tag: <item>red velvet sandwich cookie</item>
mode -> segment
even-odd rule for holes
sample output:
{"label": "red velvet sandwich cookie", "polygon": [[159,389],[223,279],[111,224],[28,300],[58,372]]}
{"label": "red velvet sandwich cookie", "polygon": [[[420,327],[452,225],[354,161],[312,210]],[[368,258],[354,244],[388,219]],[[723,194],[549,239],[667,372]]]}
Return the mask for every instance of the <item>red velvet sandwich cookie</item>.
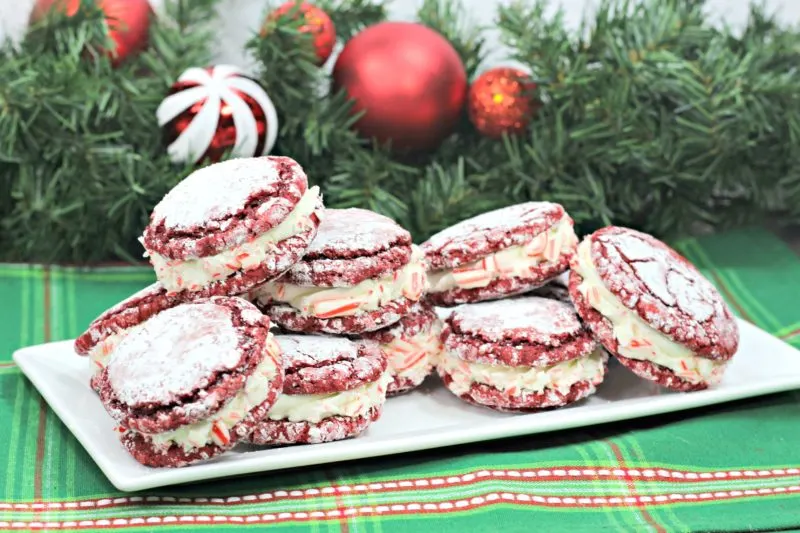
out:
{"label": "red velvet sandwich cookie", "polygon": [[305,256],[279,279],[265,284],[251,292],[250,296],[277,323],[288,330],[304,332],[321,332],[337,334],[357,334],[382,328],[397,322],[422,295],[425,288],[425,268],[421,251],[411,244],[411,235],[389,218],[364,209],[327,209],[317,235],[308,249]]}
{"label": "red velvet sandwich cookie", "polygon": [[300,259],[316,233],[322,206],[318,187],[307,188],[307,178],[301,167],[292,159],[285,157],[261,157],[230,160],[205,167],[193,173],[171,190],[154,209],[142,240],[158,278],[170,294],[185,291],[194,292],[199,296],[240,294],[281,274]]}
{"label": "red velvet sandwich cookie", "polygon": [[106,365],[109,358],[120,341],[130,332],[153,316],[164,310],[174,307],[185,300],[178,295],[169,295],[160,283],[156,282],[120,302],[103,313],[91,323],[86,331],[76,339],[74,347],[77,354],[90,357],[92,376],[90,384],[97,391],[96,378]]}
{"label": "red velvet sandwich cookie", "polygon": [[674,390],[687,391],[704,389],[719,382],[728,362],[737,350],[739,338],[738,327],[732,314],[715,288],[684,258],[665,244],[650,236],[627,228],[607,226],[582,240],[572,262],[569,290],[578,313],[591,328],[598,340],[623,364],[639,376]]}
{"label": "red velvet sandwich cookie", "polygon": [[213,457],[232,447],[238,439],[247,435],[272,406],[283,385],[283,373],[279,348],[269,330],[271,322],[251,304],[239,298],[213,297],[181,305],[161,312],[121,340],[107,366],[98,377],[99,393],[106,410],[120,425],[120,437],[123,444],[137,461],[148,466],[177,467]]}
{"label": "red velvet sandwich cookie", "polygon": [[572,306],[559,301],[537,297],[522,297],[513,299],[464,305],[456,308],[446,320],[442,336],[444,349],[438,365],[439,374],[448,389],[465,401],[503,411],[528,411],[563,406],[592,395],[605,376],[608,356],[596,343],[578,318]]}
{"label": "red velvet sandwich cookie", "polygon": [[429,265],[429,288],[427,298],[436,305],[445,306],[496,299],[529,291],[544,284],[566,270],[577,243],[572,220],[560,205],[547,202],[528,202],[492,211],[461,222],[433,236],[421,246]]}
{"label": "red velvet sandwich cookie", "polygon": [[362,338],[377,342],[388,358],[388,372],[392,379],[387,388],[387,393],[391,395],[405,392],[419,386],[431,372],[437,362],[442,349],[440,338],[441,330],[441,323],[430,304],[423,302],[418,302],[411,307],[408,314],[395,324],[387,328],[362,334]]}
{"label": "red velvet sandwich cookie", "polygon": [[386,357],[375,343],[367,342],[356,342],[343,338],[307,335],[278,335],[276,339],[283,353],[285,377],[283,392],[262,422],[258,424],[249,438],[252,443],[262,445],[317,443],[344,439],[358,435],[380,416],[386,397],[386,385],[390,378],[386,372]]}

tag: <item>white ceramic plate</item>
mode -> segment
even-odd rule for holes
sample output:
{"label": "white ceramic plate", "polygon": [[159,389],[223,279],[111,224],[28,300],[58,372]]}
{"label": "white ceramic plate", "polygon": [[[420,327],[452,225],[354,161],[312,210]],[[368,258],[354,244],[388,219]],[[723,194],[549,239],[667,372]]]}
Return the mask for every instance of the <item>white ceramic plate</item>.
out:
{"label": "white ceramic plate", "polygon": [[433,379],[420,390],[388,400],[382,418],[356,439],[325,444],[256,450],[242,447],[208,462],[180,469],[152,469],[136,463],[116,440],[112,423],[94,392],[88,386],[88,360],[75,355],[69,341],[29,347],[16,352],[13,358],[56,413],[86,449],[109,479],[121,491],[133,491],[168,485],[265,471],[399,453],[598,424],[693,408],[782,391],[800,388],[800,352],[752,325],[740,321],[741,337],[740,348],[720,385],[712,390],[689,393],[671,393],[639,378],[615,363],[597,394],[573,406],[553,411],[522,415],[504,414],[462,403]]}

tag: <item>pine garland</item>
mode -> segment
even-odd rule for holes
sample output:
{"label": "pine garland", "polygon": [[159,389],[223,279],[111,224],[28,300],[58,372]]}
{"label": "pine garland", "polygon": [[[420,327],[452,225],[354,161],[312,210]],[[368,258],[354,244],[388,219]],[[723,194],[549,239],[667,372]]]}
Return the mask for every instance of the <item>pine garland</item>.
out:
{"label": "pine garland", "polygon": [[214,0],[184,0],[167,2],[166,11],[153,19],[148,50],[113,70],[108,58],[99,50],[113,48],[107,36],[104,15],[92,1],[83,1],[77,14],[69,18],[58,12],[30,31],[18,47],[8,43],[0,50],[0,259],[7,261],[55,261],[80,263],[113,260],[141,261],[142,249],[136,241],[154,204],[191,169],[174,167],[166,156],[154,112],[177,76],[189,66],[206,65],[210,59],[211,35],[205,26],[214,16]]}
{"label": "pine garland", "polygon": [[[782,27],[755,5],[744,33],[712,26],[699,0],[648,0],[640,4],[619,0],[606,0],[577,33],[566,30],[561,12],[549,16],[545,0],[528,0],[501,7],[495,23],[514,60],[533,71],[543,104],[526,135],[493,141],[479,136],[466,120],[436,152],[402,160],[354,134],[348,99],[329,92],[329,76],[316,66],[309,36],[298,33],[300,21],[283,16],[270,27],[266,38],[255,34],[247,46],[259,65],[259,75],[280,113],[281,129],[274,153],[290,155],[300,161],[313,181],[323,186],[327,206],[361,206],[389,215],[410,229],[418,242],[444,226],[488,209],[528,200],[550,200],[563,203],[584,231],[614,222],[668,237],[778,219],[782,223],[800,223],[800,31]],[[82,50],[105,43],[99,13],[87,6],[78,17],[56,20],[31,34],[19,49],[6,45],[0,57],[0,259],[82,261],[139,258],[138,236],[155,201],[188,171],[168,164],[152,113],[181,69],[206,64],[208,36],[194,27],[209,17],[213,1],[191,2],[191,9],[171,9],[178,24],[156,23],[150,51],[124,68],[112,71],[103,57],[88,62]],[[482,29],[471,24],[457,0],[426,0],[418,12],[419,20],[442,33],[454,44],[472,78],[487,53]],[[331,15],[342,42],[386,16],[382,2],[367,0],[328,0],[316,3]]]}

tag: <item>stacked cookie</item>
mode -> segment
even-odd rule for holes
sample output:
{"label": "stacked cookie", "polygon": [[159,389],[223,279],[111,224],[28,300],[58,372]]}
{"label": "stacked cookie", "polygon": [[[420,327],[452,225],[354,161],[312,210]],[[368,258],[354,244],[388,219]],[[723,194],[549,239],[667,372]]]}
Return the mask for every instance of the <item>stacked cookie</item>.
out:
{"label": "stacked cookie", "polygon": [[262,310],[284,329],[297,332],[338,335],[378,342],[388,357],[388,394],[394,394],[407,391],[419,385],[431,371],[440,350],[438,320],[430,305],[420,301],[426,288],[426,267],[421,249],[412,244],[410,233],[388,218],[373,212],[361,209],[328,209],[316,237],[302,259],[277,280],[264,284],[249,295]]}
{"label": "stacked cookie", "polygon": [[121,442],[136,460],[148,466],[182,466],[213,457],[233,447],[239,440],[252,432],[256,424],[265,418],[282,388],[284,376],[280,352],[270,331],[270,321],[248,302],[238,298],[215,296],[180,305],[158,314],[127,335],[118,343],[107,365],[94,381],[107,412],[118,422]]}
{"label": "stacked cookie", "polygon": [[429,266],[430,300],[441,306],[458,306],[440,313],[446,317],[442,339],[445,347],[437,370],[447,388],[465,401],[503,411],[527,411],[566,405],[594,393],[606,374],[608,352],[637,375],[677,391],[700,390],[718,383],[738,344],[738,330],[732,314],[711,284],[688,262],[668,246],[650,236],[627,228],[609,227],[597,231],[578,244],[571,219],[557,203],[531,202],[493,211],[462,222],[431,237],[423,246]]}
{"label": "stacked cookie", "polygon": [[[304,172],[296,162],[283,156],[232,160],[198,170],[176,186],[157,204],[141,239],[159,280],[101,314],[75,342],[77,353],[90,356],[91,384],[118,425],[120,440],[136,460],[150,466],[181,466],[218,455],[241,441],[267,445],[325,442],[357,435],[380,416],[388,388],[392,393],[418,386],[431,371],[439,346],[437,319],[430,306],[419,303],[427,281],[421,252],[411,244],[411,235],[389,219],[364,210],[330,210],[326,218],[317,186],[309,188]],[[304,334],[274,334],[269,330],[275,325]]]}

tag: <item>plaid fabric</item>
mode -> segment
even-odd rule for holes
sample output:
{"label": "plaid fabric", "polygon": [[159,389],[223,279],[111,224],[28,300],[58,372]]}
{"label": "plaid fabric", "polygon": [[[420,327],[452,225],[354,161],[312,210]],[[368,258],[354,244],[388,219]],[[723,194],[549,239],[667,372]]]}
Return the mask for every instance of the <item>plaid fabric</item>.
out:
{"label": "plaid fabric", "polygon": [[[696,531],[773,530],[800,527],[800,417],[797,392],[643,420],[544,435],[213,482],[132,495],[116,492],[9,359],[17,347],[75,336],[103,309],[152,280],[148,269],[127,267],[86,269],[0,265],[0,464],[0,529],[83,529],[176,527],[184,530],[269,526],[272,532],[307,530],[319,532],[494,531]],[[740,316],[800,347],[800,285],[800,261],[777,238],[761,230],[681,242],[680,249],[711,277]]]}

